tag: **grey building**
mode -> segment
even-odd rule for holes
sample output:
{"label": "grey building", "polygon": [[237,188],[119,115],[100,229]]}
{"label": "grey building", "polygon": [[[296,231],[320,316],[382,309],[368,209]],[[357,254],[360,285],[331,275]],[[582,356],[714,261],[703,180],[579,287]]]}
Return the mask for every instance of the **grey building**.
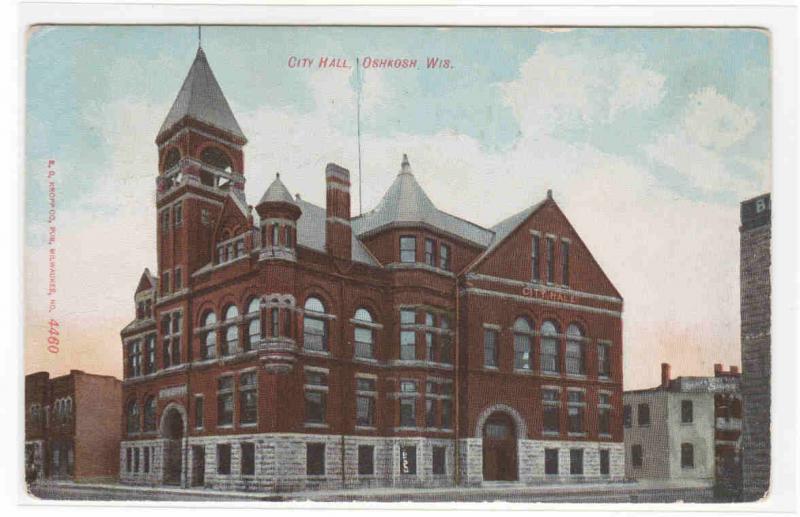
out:
{"label": "grey building", "polygon": [[771,205],[770,194],[764,194],[741,203],[740,250],[741,318],[742,391],[743,405],[743,436],[742,469],[743,500],[752,501],[762,498],[769,488],[770,474],[770,413],[771,391],[770,387],[771,365],[771,321],[770,298],[771,294],[770,275],[771,253]]}
{"label": "grey building", "polygon": [[738,408],[739,378],[738,368],[734,367],[728,372],[722,370],[722,365],[715,365],[714,377],[686,377],[670,378],[670,365],[662,363],[662,383],[658,387],[623,392],[623,417],[626,477],[632,479],[689,480],[707,480],[710,486],[719,477],[721,452],[729,448],[738,453],[738,433],[735,429],[741,427],[740,412]]}

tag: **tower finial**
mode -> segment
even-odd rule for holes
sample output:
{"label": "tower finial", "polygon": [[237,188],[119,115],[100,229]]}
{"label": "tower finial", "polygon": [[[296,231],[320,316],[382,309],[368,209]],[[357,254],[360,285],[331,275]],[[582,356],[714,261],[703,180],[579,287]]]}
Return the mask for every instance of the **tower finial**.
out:
{"label": "tower finial", "polygon": [[401,173],[411,173],[411,169],[407,154],[404,153],[403,156],[401,164]]}
{"label": "tower finial", "polygon": [[278,172],[276,172],[276,179],[280,179],[280,173]]}
{"label": "tower finial", "polygon": [[202,26],[200,25],[198,25],[198,49],[202,49]]}

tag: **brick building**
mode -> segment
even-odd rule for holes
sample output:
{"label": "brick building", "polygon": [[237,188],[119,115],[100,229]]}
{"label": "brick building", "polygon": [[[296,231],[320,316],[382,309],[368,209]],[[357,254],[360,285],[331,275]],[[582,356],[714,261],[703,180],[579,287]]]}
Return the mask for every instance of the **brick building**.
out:
{"label": "brick building", "polygon": [[743,478],[743,498],[749,502],[764,497],[769,487],[770,478],[771,330],[771,287],[770,283],[771,247],[771,201],[769,193],[741,202],[740,250],[742,390],[744,415],[742,474]]}
{"label": "brick building", "polygon": [[118,426],[108,426],[109,422],[118,422],[121,417],[121,381],[113,377],[89,374],[73,369],[69,374],[53,378],[46,372],[33,373],[25,376],[25,465],[28,476],[82,480],[99,480],[116,478],[118,473],[117,453],[121,437]]}
{"label": "brick building", "polygon": [[717,499],[738,499],[740,484],[742,409],[740,389],[740,373],[735,365],[726,372],[721,364],[714,364],[714,377],[682,376],[672,380],[668,363],[661,363],[661,385],[651,388],[624,392],[623,423],[626,452],[625,461],[626,477],[633,479],[704,480],[715,485]]}
{"label": "brick building", "polygon": [[398,175],[374,210],[351,218],[349,171],[331,163],[324,170],[327,195],[325,208],[292,196],[277,176],[253,210],[244,197],[244,135],[230,109],[201,48],[156,139],[159,161],[157,184],[157,277],[145,270],[135,292],[136,319],[121,331],[125,368],[120,469],[122,482],[264,490],[367,486],[430,486],[503,480],[529,483],[623,478],[622,414],[622,299],[549,193],[543,200],[488,229],[438,210],[417,182],[405,155]]}

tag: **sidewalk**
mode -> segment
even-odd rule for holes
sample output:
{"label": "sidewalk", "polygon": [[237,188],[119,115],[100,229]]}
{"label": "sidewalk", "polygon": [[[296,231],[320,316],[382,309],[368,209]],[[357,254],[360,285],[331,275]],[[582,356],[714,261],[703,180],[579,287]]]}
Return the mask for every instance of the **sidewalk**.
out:
{"label": "sidewalk", "polygon": [[125,499],[127,495],[132,499],[145,500],[149,499],[158,500],[255,501],[270,502],[293,501],[313,501],[322,502],[345,501],[379,502],[402,501],[435,502],[503,500],[512,501],[535,501],[540,500],[565,502],[591,500],[614,502],[681,499],[692,500],[707,500],[711,495],[712,483],[705,481],[648,481],[639,482],[536,485],[525,485],[513,483],[493,483],[478,487],[402,488],[391,487],[355,489],[301,491],[282,493],[230,491],[200,488],[156,487],[62,481],[54,481],[38,484],[35,491],[41,497],[50,498],[49,493],[59,493],[63,499]]}

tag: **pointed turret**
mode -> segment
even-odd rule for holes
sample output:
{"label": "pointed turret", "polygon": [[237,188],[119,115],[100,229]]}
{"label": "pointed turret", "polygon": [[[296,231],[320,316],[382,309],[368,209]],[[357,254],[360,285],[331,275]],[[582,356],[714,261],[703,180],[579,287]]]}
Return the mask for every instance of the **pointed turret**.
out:
{"label": "pointed turret", "polygon": [[296,256],[295,250],[297,238],[297,222],[302,213],[301,209],[281,180],[278,172],[276,177],[267,189],[256,207],[260,219],[262,251],[259,258],[265,260],[276,259],[295,260]]}
{"label": "pointed turret", "polygon": [[160,143],[167,138],[174,130],[183,126],[187,118],[226,133],[238,140],[240,144],[244,144],[246,139],[213,73],[202,48],[198,48],[195,59],[172,106],[159,131],[156,141]]}

